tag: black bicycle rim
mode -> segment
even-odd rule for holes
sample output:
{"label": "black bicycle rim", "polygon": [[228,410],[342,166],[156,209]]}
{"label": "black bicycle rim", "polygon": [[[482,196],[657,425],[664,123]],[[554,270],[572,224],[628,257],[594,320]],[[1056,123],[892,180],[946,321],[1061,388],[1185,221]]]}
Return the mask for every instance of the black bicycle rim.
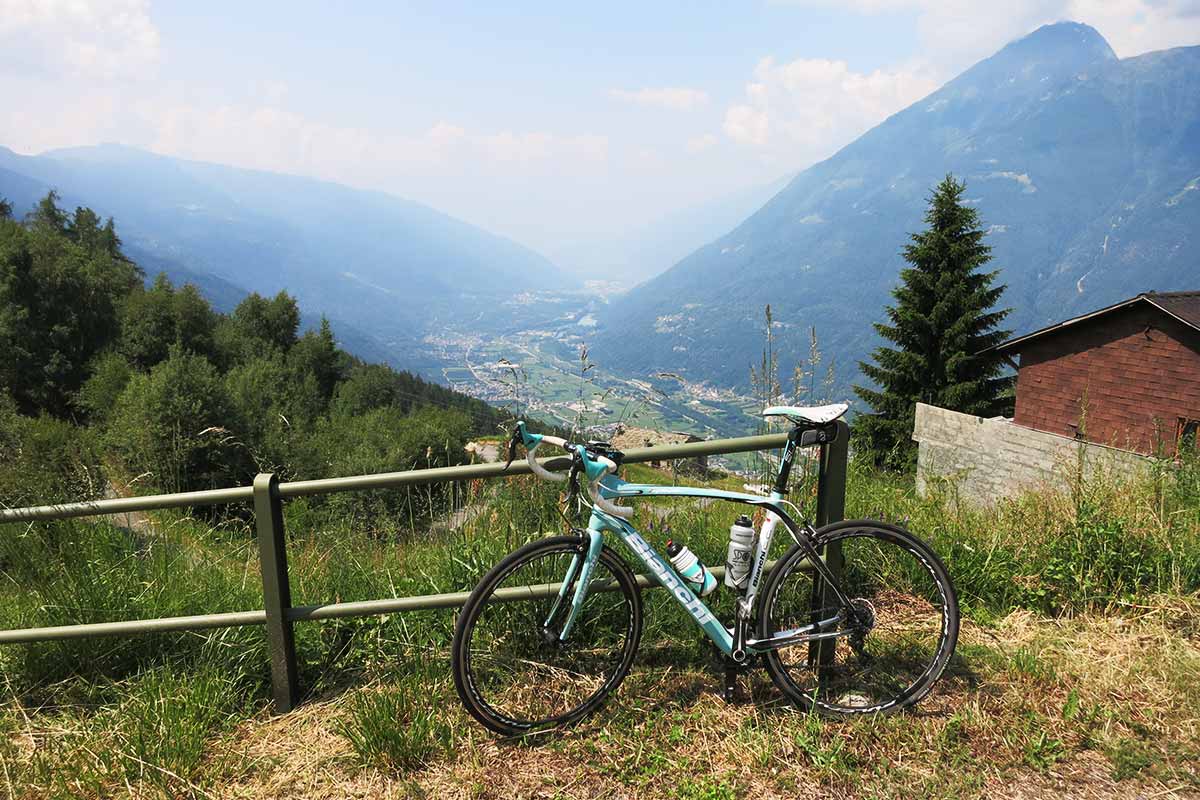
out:
{"label": "black bicycle rim", "polygon": [[[959,621],[956,595],[944,566],[927,545],[903,529],[874,521],[853,521],[834,524],[819,530],[815,545],[830,558],[834,548],[840,548],[845,562],[840,585],[852,604],[840,629],[853,631],[855,635],[797,645],[767,654],[767,668],[778,687],[802,708],[814,706],[823,713],[838,715],[890,713],[918,702],[928,693],[944,669],[956,645]],[[759,615],[759,633],[763,637],[836,615],[841,606],[806,562],[804,552],[797,547],[787,554],[768,579]]]}
{"label": "black bicycle rim", "polygon": [[565,643],[556,637],[568,613],[571,592],[553,615],[556,593],[517,601],[496,601],[497,592],[519,586],[558,584],[567,573],[572,559],[586,551],[586,538],[563,535],[532,543],[509,555],[480,582],[463,608],[456,631],[454,650],[455,681],[461,700],[474,717],[490,729],[511,736],[571,723],[598,707],[628,673],[641,633],[641,598],[631,573],[618,556],[607,548],[602,550],[591,579],[589,595]]}

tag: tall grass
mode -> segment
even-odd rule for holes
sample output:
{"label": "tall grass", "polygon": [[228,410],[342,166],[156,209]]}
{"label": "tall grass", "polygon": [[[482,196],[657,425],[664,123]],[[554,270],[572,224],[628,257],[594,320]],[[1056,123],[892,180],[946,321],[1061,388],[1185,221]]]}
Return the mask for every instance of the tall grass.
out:
{"label": "tall grass", "polygon": [[[109,699],[81,708],[62,707],[21,712],[38,714],[41,726],[52,732],[25,757],[10,746],[0,752],[0,760],[11,783],[26,786],[29,796],[64,798],[113,796],[120,787],[140,787],[135,796],[171,798],[201,796],[210,776],[226,768],[226,755],[213,741],[231,730],[235,722],[254,712],[259,705],[250,701],[247,689],[219,655],[211,651],[211,657],[189,664],[165,663],[120,681],[111,682],[100,694]],[[11,726],[17,717],[10,706],[3,718]]]}
{"label": "tall grass", "polygon": [[877,517],[902,523],[929,542],[948,565],[966,608],[983,613],[1002,613],[1017,607],[1052,614],[1110,607],[1155,593],[1189,593],[1200,590],[1200,488],[1195,479],[1195,463],[1187,463],[1137,477],[1098,470],[1087,476],[1063,464],[1058,485],[1008,498],[999,498],[990,506],[962,504],[951,485],[938,487],[925,498],[916,496],[909,476],[881,475],[853,461],[846,514],[851,517]]}
{"label": "tall grass", "polygon": [[[959,503],[949,490],[917,498],[909,478],[877,473],[854,460],[848,482],[847,516],[895,520],[929,541],[948,565],[967,607],[997,614],[1019,606],[1050,613],[1104,607],[1148,594],[1200,590],[1200,500],[1191,471],[1130,481],[1102,473],[1066,486],[1067,492],[1030,492],[983,509]],[[0,604],[0,625],[13,628],[144,618],[260,608],[262,601],[256,549],[248,530],[213,534],[199,522],[163,514],[157,531],[137,534],[108,525],[67,522],[11,527],[0,540],[4,602]],[[297,605],[468,590],[489,567],[526,540],[567,527],[559,513],[557,488],[527,477],[467,488],[478,507],[458,530],[382,539],[309,511],[303,504],[288,507],[289,555],[293,602]],[[210,634],[169,634],[49,643],[3,648],[0,657],[9,685],[22,692],[85,673],[119,679],[169,659],[194,658],[207,640],[219,641],[226,656],[244,665],[247,678],[265,679],[262,631],[248,629]],[[386,618],[298,625],[307,680],[329,682],[345,671],[360,671],[390,649],[432,651],[446,645],[452,632],[452,614],[435,612]],[[641,502],[635,522],[660,547],[668,536],[683,540],[709,565],[722,562],[727,528],[745,506],[668,501],[665,519]],[[811,511],[815,483],[801,471],[791,497]],[[773,557],[782,553],[788,539],[782,534]],[[636,479],[654,477],[638,466]]]}
{"label": "tall grass", "polygon": [[[910,477],[880,474],[852,461],[848,483],[847,516],[887,519],[907,526],[931,543],[948,564],[967,612],[982,620],[1018,607],[1056,614],[1113,607],[1159,593],[1191,593],[1200,590],[1200,501],[1194,464],[1130,482],[1112,474],[1064,480],[1063,491],[1031,492],[981,509],[959,503],[951,489],[917,498]],[[0,647],[0,671],[12,714],[37,715],[73,732],[53,757],[21,761],[26,780],[47,796],[100,795],[129,779],[169,797],[203,784],[215,741],[234,719],[267,707],[268,661],[262,629],[247,628],[199,633],[159,634]],[[154,530],[137,533],[103,524],[68,522],[6,527],[0,540],[0,628],[30,627],[262,608],[256,546],[248,525],[236,521],[219,531],[176,513],[160,513]],[[369,534],[300,501],[285,509],[293,601],[297,605],[469,590],[486,570],[526,540],[567,528],[559,512],[559,487],[527,477],[465,486],[460,494],[473,509],[459,528]],[[349,699],[343,733],[362,761],[404,768],[439,756],[449,735],[431,712],[453,628],[453,613],[434,611],[296,625],[303,686],[316,693],[364,684],[381,686]],[[721,564],[729,525],[745,506],[668,501],[665,520],[640,502],[634,523],[660,548],[668,535],[687,542],[706,564]],[[645,658],[702,658],[707,648],[689,620],[663,592],[646,592]],[[798,470],[791,498],[811,514],[816,489],[811,471]],[[669,481],[671,477],[634,464],[630,478]],[[732,599],[719,592],[713,610],[728,616]],[[772,558],[781,555],[789,540],[781,531]],[[412,671],[413,662],[439,666]]]}
{"label": "tall grass", "polygon": [[426,661],[414,671],[408,673],[400,680],[358,691],[349,697],[345,715],[337,721],[335,728],[348,742],[362,764],[398,771],[412,770],[448,754],[453,746],[455,732],[445,712],[445,705],[452,702],[443,664],[432,664]]}

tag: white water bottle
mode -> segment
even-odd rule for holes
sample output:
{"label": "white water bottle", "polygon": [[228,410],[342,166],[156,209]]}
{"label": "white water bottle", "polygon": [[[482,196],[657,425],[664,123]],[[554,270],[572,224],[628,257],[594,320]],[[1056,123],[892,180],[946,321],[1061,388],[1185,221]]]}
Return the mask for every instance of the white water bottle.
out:
{"label": "white water bottle", "polygon": [[745,589],[748,584],[756,534],[751,519],[743,514],[735,522],[731,528],[728,548],[724,581],[727,586],[740,590]]}
{"label": "white water bottle", "polygon": [[702,597],[709,595],[717,588],[718,583],[714,576],[708,571],[693,552],[684,545],[669,540],[666,547],[670,562],[677,572],[689,585],[696,594]]}

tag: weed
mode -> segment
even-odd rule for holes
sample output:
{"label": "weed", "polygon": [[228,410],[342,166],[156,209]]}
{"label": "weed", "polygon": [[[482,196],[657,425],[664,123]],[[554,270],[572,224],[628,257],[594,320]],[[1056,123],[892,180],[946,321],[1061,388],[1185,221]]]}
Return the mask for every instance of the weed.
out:
{"label": "weed", "polygon": [[679,784],[677,796],[683,800],[736,800],[738,796],[735,784],[723,779],[699,779],[687,778]]}
{"label": "weed", "polygon": [[454,741],[454,730],[437,699],[437,692],[431,693],[428,686],[410,677],[390,685],[358,691],[349,698],[345,717],[337,721],[337,730],[349,743],[363,765],[405,772],[417,769],[450,752]]}
{"label": "weed", "polygon": [[1111,774],[1114,780],[1122,780],[1135,777],[1141,772],[1153,766],[1160,758],[1159,754],[1149,745],[1145,742],[1137,739],[1127,738],[1121,738],[1109,744],[1104,751],[1112,766]]}
{"label": "weed", "polygon": [[1055,678],[1055,670],[1052,664],[1045,661],[1034,651],[1025,647],[1020,647],[1013,652],[1010,658],[1012,669],[1019,674],[1043,682],[1052,682]]}
{"label": "weed", "polygon": [[1066,747],[1062,740],[1054,736],[1044,728],[1034,732],[1025,743],[1024,756],[1025,763],[1043,772],[1066,756]]}
{"label": "weed", "polygon": [[793,741],[796,746],[807,758],[813,767],[820,773],[827,776],[842,775],[849,771],[854,765],[854,757],[846,751],[846,740],[826,731],[821,719],[814,713],[805,714],[803,721],[793,735]]}
{"label": "weed", "polygon": [[243,692],[237,681],[231,678],[221,665],[210,663],[190,673],[167,665],[139,675],[129,688],[127,698],[115,711],[111,752],[120,763],[126,779],[136,778],[169,794],[186,789],[202,770],[212,736],[231,727]]}

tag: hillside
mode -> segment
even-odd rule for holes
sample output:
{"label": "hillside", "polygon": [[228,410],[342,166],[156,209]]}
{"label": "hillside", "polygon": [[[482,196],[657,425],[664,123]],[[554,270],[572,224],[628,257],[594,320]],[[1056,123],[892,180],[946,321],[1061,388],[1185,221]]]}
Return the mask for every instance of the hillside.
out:
{"label": "hillside", "polygon": [[[91,498],[130,478],[143,490],[175,491],[245,484],[261,471],[293,476],[345,475],[462,462],[467,439],[496,432],[508,417],[504,411],[407,372],[357,359],[338,346],[335,330],[323,319],[316,328],[301,332],[299,306],[285,291],[268,298],[251,292],[226,313],[215,311],[193,284],[176,287],[160,272],[145,286],[146,273],[120,247],[120,227],[85,207],[66,212],[49,193],[22,222],[10,219],[7,203],[0,209],[0,417],[0,506]],[[438,508],[437,492],[412,500],[427,510]],[[360,501],[352,513],[362,513],[373,504]]]}
{"label": "hillside", "polygon": [[164,271],[177,282],[194,281],[218,306],[230,303],[230,289],[273,294],[286,288],[309,314],[328,316],[341,329],[354,328],[371,358],[385,351],[393,362],[412,369],[424,366],[419,344],[426,333],[466,309],[486,311],[496,299],[530,288],[560,289],[574,284],[545,258],[517,244],[422,205],[379,192],[357,190],[317,180],[165,157],[114,144],[54,151],[30,158],[0,147],[0,191],[21,215],[52,187],[58,191],[66,208],[85,205],[120,220],[124,248],[136,261]]}
{"label": "hillside", "polygon": [[856,364],[877,342],[869,322],[880,320],[902,264],[899,251],[920,225],[930,188],[948,172],[967,180],[968,196],[980,209],[1001,281],[1010,287],[1002,301],[1014,309],[1007,325],[1019,332],[1144,291],[1192,288],[1200,278],[1200,180],[1200,47],[1181,48],[1120,60],[1096,30],[1076,22],[1045,26],[979,63],[926,98],[901,111],[826,160],[802,172],[785,189],[736,228],[613,304],[592,353],[600,362],[641,374],[663,368],[726,385],[744,385],[748,368],[761,351],[763,305],[772,304],[785,367],[807,349],[807,327],[815,325],[827,355],[836,358],[840,388],[861,380]]}

